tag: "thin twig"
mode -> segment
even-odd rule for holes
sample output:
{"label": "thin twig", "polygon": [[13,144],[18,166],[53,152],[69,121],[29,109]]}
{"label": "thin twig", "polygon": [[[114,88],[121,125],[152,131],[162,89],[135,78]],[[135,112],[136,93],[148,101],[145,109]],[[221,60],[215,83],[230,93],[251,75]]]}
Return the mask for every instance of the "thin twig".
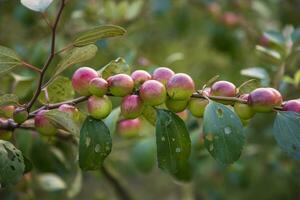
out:
{"label": "thin twig", "polygon": [[37,72],[40,73],[42,72],[42,70],[38,68],[37,67],[30,64],[24,61],[22,61],[22,63],[24,66]]}
{"label": "thin twig", "polygon": [[72,44],[70,44],[59,50],[55,52],[55,55],[59,54],[75,46],[71,43]]}

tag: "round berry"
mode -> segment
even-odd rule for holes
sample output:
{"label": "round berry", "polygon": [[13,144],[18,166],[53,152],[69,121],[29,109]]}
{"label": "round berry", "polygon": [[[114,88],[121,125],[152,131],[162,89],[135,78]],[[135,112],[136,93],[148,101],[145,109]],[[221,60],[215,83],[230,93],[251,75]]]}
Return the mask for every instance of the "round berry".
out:
{"label": "round berry", "polygon": [[171,69],[164,67],[160,67],[156,69],[155,69],[152,76],[153,79],[158,81],[165,85],[166,85],[170,78],[174,75],[175,75],[174,71],[171,70]]}
{"label": "round berry", "polygon": [[100,97],[94,96],[90,96],[92,97],[89,97],[87,104],[89,114],[94,118],[97,119],[103,119],[107,117],[110,113],[112,110],[112,104],[110,100],[107,96]]}
{"label": "round berry", "polygon": [[97,77],[99,76],[97,72],[93,69],[88,67],[82,67],[78,69],[77,69],[73,75],[72,80],[72,84],[74,89],[77,93],[81,95],[86,96],[90,95],[89,88],[89,83],[92,79]]}
{"label": "round berry", "polygon": [[56,134],[57,133],[57,129],[55,125],[44,115],[49,111],[47,110],[40,110],[35,116],[35,127],[38,132],[42,135],[48,136],[52,136]]}
{"label": "round berry", "polygon": [[125,74],[118,74],[108,78],[108,83],[109,91],[115,96],[117,96],[122,97],[132,93],[132,92],[134,88],[134,83],[132,79],[129,75]]}
{"label": "round berry", "polygon": [[107,93],[108,88],[108,84],[106,80],[102,78],[98,77],[97,78],[93,78],[89,83],[89,92],[93,95],[100,97],[101,97]]}
{"label": "round berry", "polygon": [[214,96],[219,96],[232,97],[236,96],[236,87],[233,83],[226,81],[218,81],[214,83],[211,88],[211,95]]}
{"label": "round berry", "polygon": [[121,104],[121,112],[124,117],[125,118],[129,119],[133,119],[136,118],[142,114],[143,108],[143,103],[141,99],[138,95],[129,95],[125,97],[124,97]]}
{"label": "round berry", "polygon": [[290,111],[295,112],[300,114],[300,100],[290,100],[286,102],[283,105],[283,110],[286,111]]}
{"label": "round berry", "polygon": [[143,70],[138,70],[134,71],[131,75],[132,80],[133,79],[135,87],[137,88],[141,85],[146,81],[151,79],[151,76],[147,71]]}
{"label": "round berry", "polygon": [[149,80],[145,82],[144,82],[140,88],[139,94],[145,104],[152,106],[156,106],[161,104],[165,102],[167,96],[166,94],[166,90],[163,84],[155,80]]}
{"label": "round berry", "polygon": [[178,100],[188,100],[195,90],[195,86],[194,82],[190,76],[186,74],[182,73],[178,73],[171,77],[171,78],[167,83],[167,92],[169,96],[173,99]]}

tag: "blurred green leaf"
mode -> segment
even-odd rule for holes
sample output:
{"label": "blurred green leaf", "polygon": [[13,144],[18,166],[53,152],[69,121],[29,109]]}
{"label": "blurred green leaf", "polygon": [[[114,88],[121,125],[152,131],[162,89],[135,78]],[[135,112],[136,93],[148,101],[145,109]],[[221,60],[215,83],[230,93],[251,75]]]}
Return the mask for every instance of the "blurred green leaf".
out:
{"label": "blurred green leaf", "polygon": [[21,0],[21,3],[26,7],[32,10],[39,12],[44,12],[47,8],[52,2],[54,0]]}
{"label": "blurred green leaf", "polygon": [[18,55],[17,56],[16,52],[11,49],[8,48],[3,46],[0,46],[0,74],[6,73],[7,72],[11,70],[17,66],[22,64],[22,62]]}
{"label": "blurred green leaf", "polygon": [[25,156],[23,156],[24,164],[25,165],[24,174],[29,172],[33,169],[33,165],[31,161]]}
{"label": "blurred green leaf", "polygon": [[238,93],[241,94],[249,93],[255,89],[259,87],[260,87],[260,82],[256,79],[251,79],[241,84],[238,88]]}
{"label": "blurred green leaf", "polygon": [[291,40],[292,38],[293,43],[298,44],[300,40],[300,28],[299,27],[295,29],[291,35]]}
{"label": "blurred green leaf", "polygon": [[191,152],[191,142],[190,137],[185,124],[182,119],[175,114],[167,110],[157,109],[156,134],[157,153],[158,165],[161,169],[169,173],[178,179],[184,181],[190,179],[191,175],[190,167],[188,162]]}
{"label": "blurred green leaf", "polygon": [[243,147],[245,143],[245,136],[243,132],[243,127],[241,121],[237,115],[231,110],[227,107],[222,104],[216,102],[210,101],[209,105],[205,109],[203,125],[203,130],[205,138],[205,146],[211,155],[217,160],[223,163],[228,164],[232,163],[239,159]]}
{"label": "blurred green leaf", "polygon": [[143,110],[143,114],[142,112],[144,118],[150,123],[154,126],[156,125],[157,114],[155,108],[151,107],[153,106],[145,105]]}
{"label": "blurred green leaf", "polygon": [[221,76],[217,75],[211,78],[203,85],[203,89],[207,87],[209,87],[215,82],[219,79],[219,77]]}
{"label": "blurred green leaf", "polygon": [[102,26],[96,27],[92,29],[78,34],[73,41],[73,45],[78,47],[83,46],[84,46],[95,43],[98,39],[99,40],[106,38],[120,36],[124,35],[126,32],[127,31],[123,28],[119,26],[113,25],[106,25]]}
{"label": "blurred green leaf", "polygon": [[69,78],[61,76],[58,76],[47,86],[42,91],[38,99],[42,104],[52,103],[56,103],[68,100],[73,99],[75,94],[74,90],[72,86],[71,80]]}
{"label": "blurred green leaf", "polygon": [[126,62],[124,58],[123,58],[120,57],[115,60],[113,60],[105,66],[98,71],[102,76],[105,79],[113,75],[122,73],[129,74],[131,70],[130,71],[130,67]]}
{"label": "blurred green leaf", "polygon": [[126,13],[125,17],[127,20],[131,20],[138,16],[138,15],[141,11],[144,4],[145,3],[141,0],[137,0],[133,2],[129,5],[129,6]]}
{"label": "blurred green leaf", "polygon": [[274,50],[278,51],[282,53],[285,53],[285,39],[281,32],[275,31],[267,31],[263,33],[263,36],[266,41],[267,39],[267,47]]}
{"label": "blurred green leaf", "polygon": [[261,80],[261,84],[265,86],[269,85],[270,81],[270,78],[268,73],[264,68],[258,67],[253,67],[249,68],[243,69],[241,71],[241,75],[246,76],[252,78],[260,79]]}
{"label": "blurred green leaf", "polygon": [[278,52],[272,49],[266,48],[262,46],[258,45],[256,45],[255,49],[259,58],[265,61],[270,64],[277,65],[279,65],[281,62],[282,57],[281,56]]}
{"label": "blurred green leaf", "polygon": [[109,130],[104,123],[100,120],[95,119],[91,117],[87,117],[82,127],[80,132],[79,151],[79,165],[82,170],[96,170],[100,168],[104,160],[109,154],[111,151],[112,145],[112,141]]}
{"label": "blurred green leaf", "polygon": [[294,159],[299,160],[300,158],[300,134],[299,136],[300,130],[300,115],[294,112],[292,112],[278,111],[275,120],[273,127],[273,134],[278,144],[282,150]]}
{"label": "blurred green leaf", "polygon": [[22,154],[20,150],[16,149],[14,145],[7,141],[0,140],[0,183],[2,187],[9,186],[13,184],[16,184],[23,175],[24,169],[25,171],[25,166]]}
{"label": "blurred green leaf", "polygon": [[66,189],[66,184],[62,179],[62,178],[55,174],[51,173],[46,173],[38,175],[37,179],[40,187],[44,190],[48,192],[54,192],[64,190]]}
{"label": "blurred green leaf", "polygon": [[294,77],[295,85],[299,85],[300,83],[300,70],[299,70],[295,73]]}
{"label": "blurred green leaf", "polygon": [[1,96],[0,97],[0,106],[14,104],[16,104],[14,105],[18,104],[18,100],[19,101],[17,96],[14,94],[5,94]]}
{"label": "blurred green leaf", "polygon": [[118,108],[114,108],[107,118],[106,117],[103,121],[109,129],[111,134],[113,135],[115,133],[118,120],[119,120],[120,112],[121,112],[120,107],[116,107]]}
{"label": "blurred green leaf", "polygon": [[68,198],[73,198],[81,191],[82,185],[82,173],[80,169],[78,169],[74,178],[70,184],[69,185],[69,189],[68,187],[67,194]]}

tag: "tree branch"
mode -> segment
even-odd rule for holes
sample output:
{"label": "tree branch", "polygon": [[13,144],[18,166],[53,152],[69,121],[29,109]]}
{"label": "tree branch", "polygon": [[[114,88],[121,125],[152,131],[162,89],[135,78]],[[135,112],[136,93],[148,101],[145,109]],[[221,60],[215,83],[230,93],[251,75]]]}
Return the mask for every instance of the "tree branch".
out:
{"label": "tree branch", "polygon": [[41,73],[42,70],[24,61],[22,61],[22,64],[26,67],[35,71],[39,73]]}

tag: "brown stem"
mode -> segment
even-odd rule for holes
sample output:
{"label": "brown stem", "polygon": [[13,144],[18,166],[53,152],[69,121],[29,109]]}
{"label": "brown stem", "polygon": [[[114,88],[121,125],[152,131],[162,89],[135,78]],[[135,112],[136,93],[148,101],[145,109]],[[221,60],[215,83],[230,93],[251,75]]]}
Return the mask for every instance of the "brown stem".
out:
{"label": "brown stem", "polygon": [[22,63],[24,66],[37,72],[40,73],[42,72],[42,70],[24,61],[22,61]]}
{"label": "brown stem", "polygon": [[51,63],[54,57],[55,53],[55,48],[56,34],[56,30],[63,10],[65,6],[65,0],[61,0],[61,4],[58,12],[54,23],[52,27],[52,28],[51,47],[49,56],[48,57],[43,67],[39,77],[38,85],[33,97],[27,105],[27,109],[29,112],[31,108],[37,99],[41,91],[42,86],[44,77],[45,74],[47,69]]}
{"label": "brown stem", "polygon": [[61,49],[55,52],[55,55],[59,54],[75,46],[72,44],[70,44]]}

